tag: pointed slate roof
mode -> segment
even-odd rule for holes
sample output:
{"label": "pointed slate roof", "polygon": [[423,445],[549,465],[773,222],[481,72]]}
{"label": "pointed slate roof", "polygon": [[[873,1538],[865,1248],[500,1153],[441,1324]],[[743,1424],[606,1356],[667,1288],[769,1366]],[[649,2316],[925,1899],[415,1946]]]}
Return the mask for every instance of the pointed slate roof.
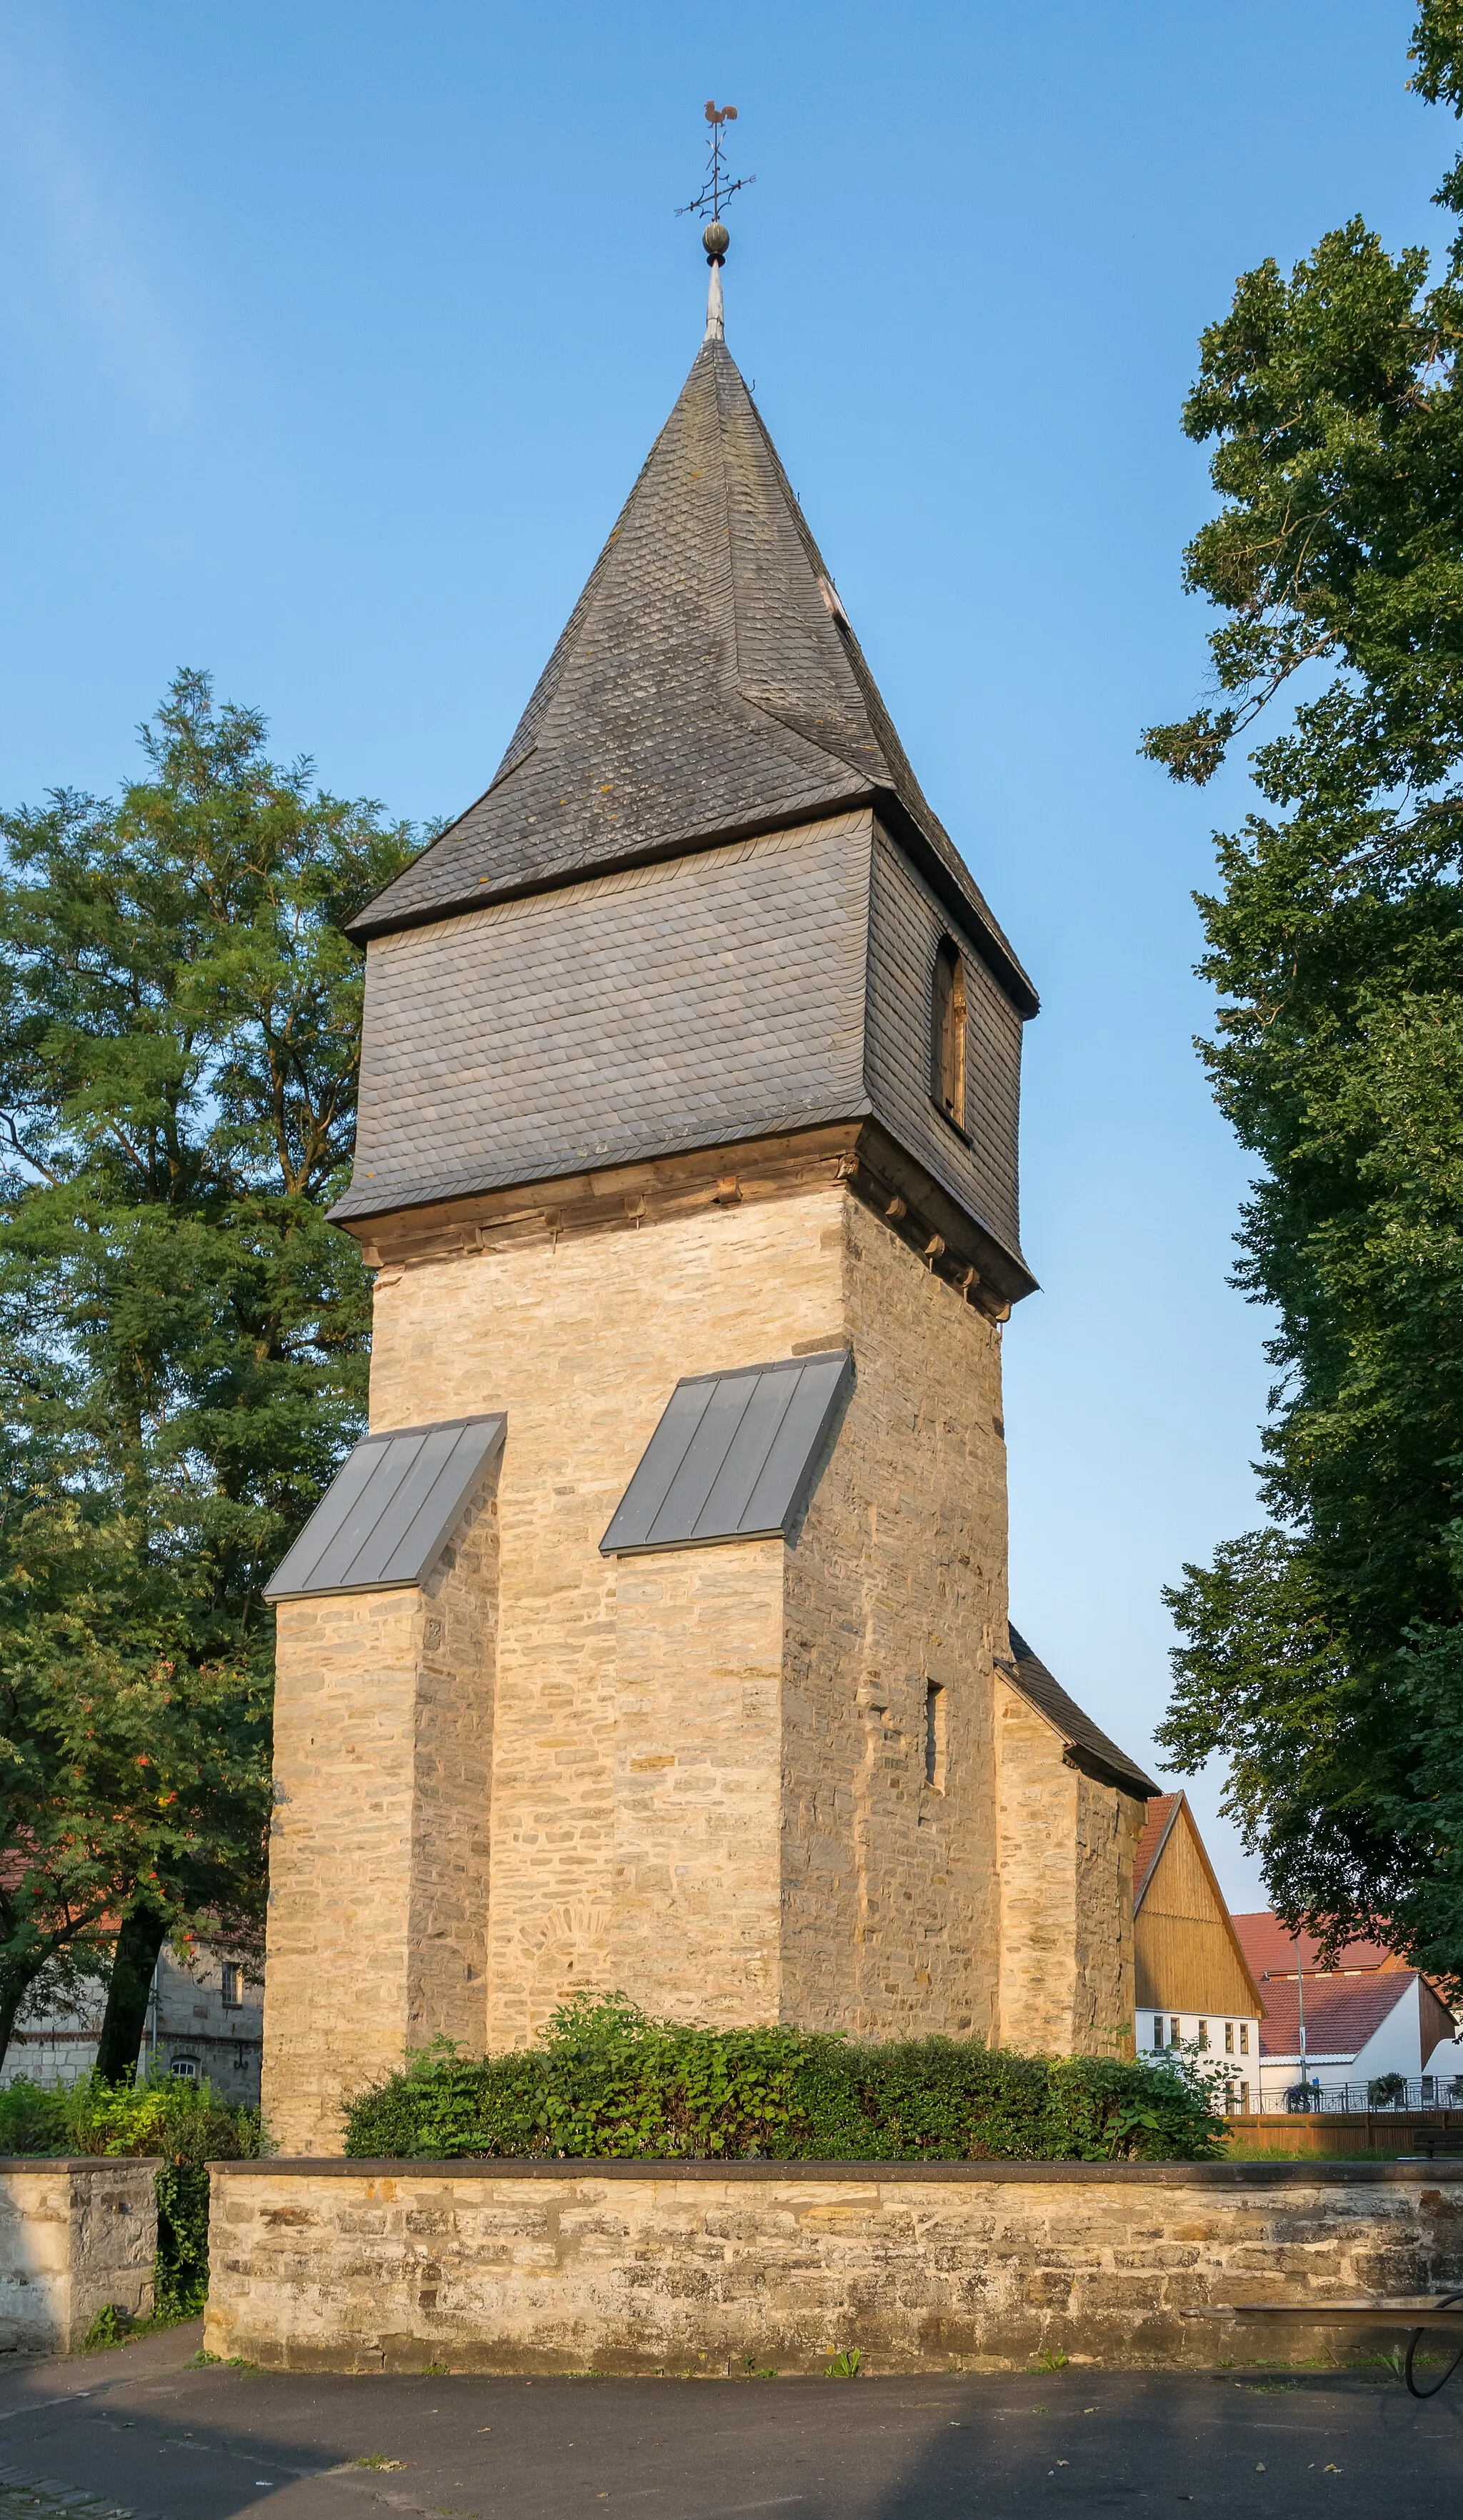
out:
{"label": "pointed slate roof", "polygon": [[723,340],[707,338],[485,793],[351,923],[361,939],[560,882],[874,802],[991,962],[1023,1012],[1036,1011],[1036,993],[915,779],[754,402]]}

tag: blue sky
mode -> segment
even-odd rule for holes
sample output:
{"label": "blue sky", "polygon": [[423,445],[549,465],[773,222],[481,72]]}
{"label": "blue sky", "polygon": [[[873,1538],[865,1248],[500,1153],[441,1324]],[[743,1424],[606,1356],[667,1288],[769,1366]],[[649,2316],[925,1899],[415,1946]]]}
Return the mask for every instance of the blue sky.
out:
{"label": "blue sky", "polygon": [[[1224,310],[1236,275],[1269,252],[1287,262],[1358,208],[1393,247],[1443,235],[1428,198],[1454,147],[1453,125],[1404,93],[1407,0],[1143,0],[803,5],[505,8],[483,0],[258,0],[236,12],[170,0],[7,0],[0,8],[0,435],[8,596],[0,615],[0,793],[13,802],[58,783],[110,789],[132,768],[134,728],[185,661],[270,715],[277,751],[313,753],[326,784],[416,818],[457,811],[480,789],[699,341],[705,276],[691,222],[670,214],[700,183],[706,96],[738,105],[733,153],[758,183],[732,205],[727,326],[924,783],[1044,995],[1029,1036],[1024,1143],[1026,1250],[1043,1285],[1006,1331],[1014,1616],[1071,1690],[1138,1755],[1168,1691],[1163,1582],[1251,1520],[1264,1324],[1225,1284],[1244,1164],[1212,1107],[1190,1041],[1209,1021],[1190,889],[1208,877],[1211,828],[1244,812],[1241,771],[1194,797],[1135,758],[1142,724],[1182,712],[1204,685],[1205,609],[1179,592],[1179,550],[1207,506],[1205,462],[1176,427],[1201,326]],[[1226,1890],[1241,1907],[1263,1896],[1207,1778],[1191,1789]]]}

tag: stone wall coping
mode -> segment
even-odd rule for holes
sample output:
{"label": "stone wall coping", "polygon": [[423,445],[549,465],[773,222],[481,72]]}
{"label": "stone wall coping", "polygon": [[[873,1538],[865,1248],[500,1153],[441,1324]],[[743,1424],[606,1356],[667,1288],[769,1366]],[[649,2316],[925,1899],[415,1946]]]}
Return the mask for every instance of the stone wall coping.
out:
{"label": "stone wall coping", "polygon": [[0,2174],[23,2172],[98,2172],[146,2167],[155,2172],[164,2166],[163,2156],[118,2155],[54,2156],[42,2154],[13,2156],[0,2156]]}
{"label": "stone wall coping", "polygon": [[[1463,2160],[1346,2162],[1323,2158],[1249,2162],[848,2161],[485,2157],[372,2159],[322,2155],[224,2160],[209,2165],[214,2174],[228,2178],[372,2179],[728,2182],[734,2183],[1101,2183],[1243,2188],[1254,2186],[1375,2184],[1396,2180],[1408,2185],[1463,2182]],[[0,2161],[0,2169],[26,2165]]]}

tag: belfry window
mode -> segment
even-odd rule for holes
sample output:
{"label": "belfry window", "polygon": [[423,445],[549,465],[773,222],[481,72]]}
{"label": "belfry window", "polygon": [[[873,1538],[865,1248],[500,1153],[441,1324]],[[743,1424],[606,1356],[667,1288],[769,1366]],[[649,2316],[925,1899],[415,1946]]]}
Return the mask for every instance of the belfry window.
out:
{"label": "belfry window", "polygon": [[936,955],[933,984],[931,1058],[933,1096],[942,1110],[960,1129],[965,1125],[966,996],[961,956],[953,939],[943,938]]}

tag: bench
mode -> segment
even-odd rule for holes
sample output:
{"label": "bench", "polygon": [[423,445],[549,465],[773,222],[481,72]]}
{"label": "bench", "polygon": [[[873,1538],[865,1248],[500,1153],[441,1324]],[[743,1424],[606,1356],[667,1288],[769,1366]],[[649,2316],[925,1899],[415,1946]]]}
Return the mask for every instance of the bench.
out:
{"label": "bench", "polygon": [[1463,2345],[1459,2346],[1441,2377],[1429,2387],[1418,2386],[1414,2371],[1414,2358],[1424,2335],[1431,2326],[1457,2329],[1463,2322],[1463,2292],[1439,2296],[1300,2304],[1256,2303],[1181,2309],[1178,2316],[1189,2318],[1241,2319],[1286,2319],[1365,2327],[1387,2327],[1411,2331],[1405,2354],[1402,2376],[1411,2395],[1427,2399],[1439,2392],[1463,2362]]}

